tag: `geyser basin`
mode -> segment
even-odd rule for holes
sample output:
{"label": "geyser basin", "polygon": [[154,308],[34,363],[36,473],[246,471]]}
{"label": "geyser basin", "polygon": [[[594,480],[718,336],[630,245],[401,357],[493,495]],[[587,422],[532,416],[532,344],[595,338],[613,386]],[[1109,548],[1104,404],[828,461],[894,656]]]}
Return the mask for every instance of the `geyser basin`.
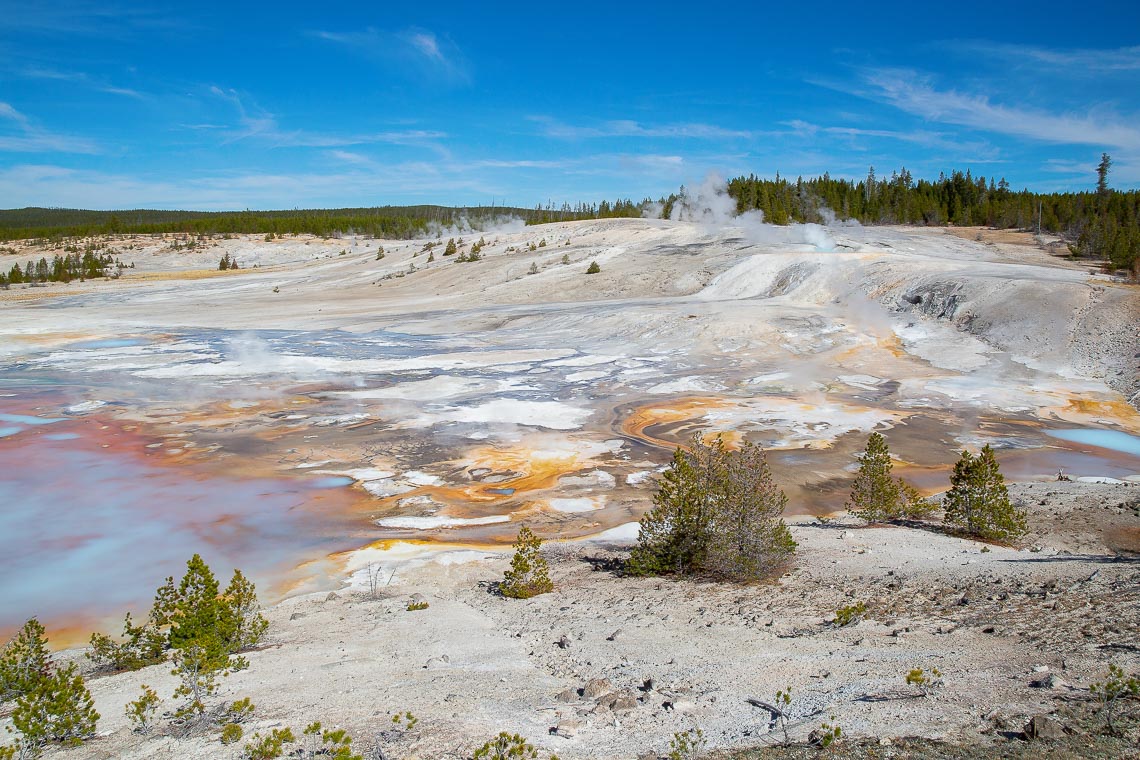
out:
{"label": "geyser basin", "polygon": [[[1119,343],[1089,346],[1103,331],[1082,330],[1076,342],[1056,315],[1124,324],[1086,307],[1093,283],[1084,269],[999,259],[988,247],[933,231],[890,228],[828,230],[841,254],[804,250],[803,241],[749,238],[748,230],[642,220],[604,220],[489,235],[482,261],[462,264],[440,257],[429,265],[419,243],[385,241],[384,260],[341,241],[297,240],[302,259],[216,278],[83,284],[56,298],[54,288],[0,292],[0,414],[0,479],[8,509],[3,527],[24,542],[11,548],[0,615],[8,628],[30,615],[59,616],[70,609],[95,621],[145,603],[159,581],[199,550],[220,567],[238,563],[261,581],[291,582],[292,568],[376,541],[510,542],[524,520],[545,537],[577,537],[627,529],[650,503],[655,471],[694,433],[762,443],[793,513],[841,510],[856,456],[871,429],[884,430],[903,474],[928,492],[942,490],[959,450],[992,443],[1009,479],[1094,476],[1128,478],[1140,471],[1134,450],[1047,436],[1045,428],[1119,427],[1140,434],[1140,416],[1099,378],[1075,371]],[[960,321],[917,308],[905,294],[961,293]],[[267,256],[283,244],[243,238],[215,244]],[[155,252],[146,265],[184,267],[183,254]],[[598,258],[604,275],[584,277],[585,264]],[[1106,288],[1096,298],[1124,300],[1123,289]],[[267,329],[235,332],[228,327],[247,323]],[[531,252],[538,235],[556,244]]]}

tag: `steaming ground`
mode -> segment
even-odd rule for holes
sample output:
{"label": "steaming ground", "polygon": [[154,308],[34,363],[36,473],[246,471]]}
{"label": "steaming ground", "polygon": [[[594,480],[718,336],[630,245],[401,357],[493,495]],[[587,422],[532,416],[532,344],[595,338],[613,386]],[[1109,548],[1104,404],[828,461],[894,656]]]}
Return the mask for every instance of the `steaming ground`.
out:
{"label": "steaming ground", "polygon": [[[1140,482],[1137,360],[1140,305],[1136,288],[1071,265],[1022,235],[987,243],[940,230],[812,226],[775,228],[721,214],[715,198],[689,221],[607,220],[555,224],[484,234],[483,260],[469,263],[422,251],[426,242],[247,238],[210,241],[204,251],[175,251],[153,238],[116,242],[133,269],[121,280],[0,292],[0,462],[10,474],[29,453],[89,445],[106,457],[145,457],[148,468],[256,479],[268,490],[326,489],[339,518],[340,542],[371,549],[334,555],[340,573],[373,561],[401,568],[393,602],[324,604],[300,595],[273,611],[283,645],[270,677],[256,665],[240,688],[255,690],[258,677],[274,687],[252,694],[271,720],[312,721],[331,681],[338,696],[384,684],[407,694],[364,711],[358,698],[330,698],[329,708],[365,735],[376,711],[411,707],[432,717],[431,756],[448,741],[514,727],[540,739],[554,695],[581,680],[634,661],[620,681],[669,672],[670,700],[702,704],[692,720],[719,726],[718,708],[678,690],[680,684],[715,697],[740,676],[717,649],[741,632],[731,627],[669,666],[666,653],[702,613],[664,610],[673,584],[628,587],[588,572],[571,549],[558,572],[574,593],[529,604],[526,623],[474,585],[497,574],[502,560],[483,561],[484,547],[509,541],[523,521],[548,538],[630,538],[672,447],[697,432],[749,438],[766,446],[794,514],[841,510],[854,456],[873,428],[885,431],[902,472],[930,494],[945,488],[947,468],[962,447],[993,443],[1006,474],[1017,480],[1051,480],[1060,467],[1073,476]],[[765,637],[758,632],[740,640],[785,648],[778,673],[750,660],[748,688],[767,700],[782,683],[855,667],[830,634],[806,650],[803,640]],[[536,631],[563,628],[591,640],[657,593],[661,634],[640,656],[607,644],[562,663]],[[569,757],[633,756],[636,744],[593,726],[550,747]],[[868,549],[888,564],[929,544],[929,534],[898,530],[858,534],[884,537]],[[209,536],[222,563],[247,565],[259,550],[253,534],[228,529]],[[826,584],[833,552],[804,527],[803,574]],[[883,656],[876,678],[890,679],[940,647],[943,639],[921,638],[912,657]],[[946,539],[922,578],[940,584],[970,545]],[[462,666],[402,661],[384,642],[399,640],[450,655]],[[315,581],[268,569],[257,578],[271,599]],[[576,620],[559,606],[586,604],[596,578],[615,608]],[[683,710],[649,720],[634,737],[666,737],[689,720]],[[423,588],[433,593],[431,613],[402,622],[402,595]],[[314,567],[326,542],[254,565]],[[184,557],[156,557],[154,578],[138,578],[138,605]],[[734,592],[683,589],[722,617]],[[425,541],[459,548],[442,564],[419,557]],[[1000,646],[993,650],[994,673],[1026,665]],[[222,501],[216,525],[240,523],[244,505]],[[759,735],[717,727],[714,742],[740,745]],[[297,687],[297,700],[278,699],[297,672],[325,674]],[[834,598],[791,610],[791,618],[820,617]],[[95,488],[76,499],[77,521],[104,496]],[[942,731],[920,709],[912,725],[927,736]],[[99,681],[98,694],[113,695],[134,676]],[[213,270],[224,252],[241,262],[237,273]],[[852,729],[883,732],[886,718],[868,717]],[[77,530],[73,540],[97,557],[97,539]],[[8,627],[31,613],[0,604]],[[769,588],[757,604],[796,605]],[[302,624],[285,620],[293,609],[307,616]],[[42,557],[61,549],[44,538]],[[355,653],[342,663],[337,641]]]}

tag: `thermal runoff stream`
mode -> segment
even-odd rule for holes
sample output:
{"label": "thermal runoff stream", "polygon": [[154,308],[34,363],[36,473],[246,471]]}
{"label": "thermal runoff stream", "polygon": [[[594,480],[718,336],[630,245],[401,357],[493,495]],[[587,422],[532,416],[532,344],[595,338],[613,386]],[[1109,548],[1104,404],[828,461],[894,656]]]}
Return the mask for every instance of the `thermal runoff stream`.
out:
{"label": "thermal runoff stream", "polygon": [[[574,539],[616,530],[631,536],[673,448],[698,434],[763,444],[794,515],[842,511],[857,455],[874,429],[886,433],[900,473],[928,494],[946,489],[948,471],[961,449],[993,444],[1009,480],[1091,477],[1140,480],[1140,417],[1123,397],[1047,340],[1021,347],[981,339],[962,324],[915,307],[912,293],[941,293],[925,271],[960,268],[976,279],[974,317],[1013,280],[1066,293],[1088,290],[1083,271],[1006,262],[966,241],[889,229],[837,231],[756,243],[744,232],[640,219],[558,225],[495,237],[477,264],[424,263],[418,243],[387,243],[383,263],[362,248],[342,257],[313,256],[318,244],[243,244],[263,257],[264,270],[194,280],[170,253],[139,260],[169,279],[90,284],[8,308],[0,355],[0,627],[8,632],[34,614],[75,641],[146,605],[156,587],[198,551],[223,575],[238,565],[256,580],[268,601],[299,589],[337,587],[354,549],[408,543],[504,544],[524,521],[546,538]],[[605,278],[586,281],[583,262],[600,260]],[[520,253],[541,233],[553,253]],[[382,278],[411,259],[422,268],[399,278]]]}

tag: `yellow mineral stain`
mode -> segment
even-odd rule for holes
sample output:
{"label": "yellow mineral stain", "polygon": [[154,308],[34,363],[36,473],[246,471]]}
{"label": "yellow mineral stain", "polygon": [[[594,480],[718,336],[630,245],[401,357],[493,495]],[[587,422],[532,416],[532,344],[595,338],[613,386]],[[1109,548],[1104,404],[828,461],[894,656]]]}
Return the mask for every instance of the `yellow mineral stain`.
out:
{"label": "yellow mineral stain", "polygon": [[1039,416],[1051,416],[1075,424],[1097,424],[1104,420],[1111,420],[1134,434],[1140,434],[1140,413],[1122,399],[1093,399],[1077,397],[1070,397],[1065,406],[1045,407],[1039,410]]}

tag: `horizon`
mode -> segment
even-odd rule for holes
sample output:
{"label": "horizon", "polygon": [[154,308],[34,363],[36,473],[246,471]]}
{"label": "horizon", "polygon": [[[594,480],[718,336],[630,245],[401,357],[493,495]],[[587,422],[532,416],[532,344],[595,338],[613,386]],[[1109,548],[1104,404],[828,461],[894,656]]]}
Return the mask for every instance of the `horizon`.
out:
{"label": "horizon", "polygon": [[868,13],[837,4],[818,5],[809,29],[794,10],[709,6],[705,13],[608,9],[603,17],[517,5],[517,14],[464,7],[345,9],[333,15],[298,4],[166,6],[73,2],[26,5],[3,0],[0,76],[0,207],[99,210],[255,211],[421,205],[531,208],[538,205],[661,197],[710,174],[863,179],[872,165],[881,177],[903,168],[924,179],[965,170],[1035,192],[1091,192],[1102,151],[1113,156],[1110,186],[1121,190],[1140,189],[1140,39],[1140,9],[1108,3],[1072,10],[1024,10],[971,3],[955,9],[964,18],[986,17],[987,26],[967,36],[939,33],[940,18],[889,5]]}

